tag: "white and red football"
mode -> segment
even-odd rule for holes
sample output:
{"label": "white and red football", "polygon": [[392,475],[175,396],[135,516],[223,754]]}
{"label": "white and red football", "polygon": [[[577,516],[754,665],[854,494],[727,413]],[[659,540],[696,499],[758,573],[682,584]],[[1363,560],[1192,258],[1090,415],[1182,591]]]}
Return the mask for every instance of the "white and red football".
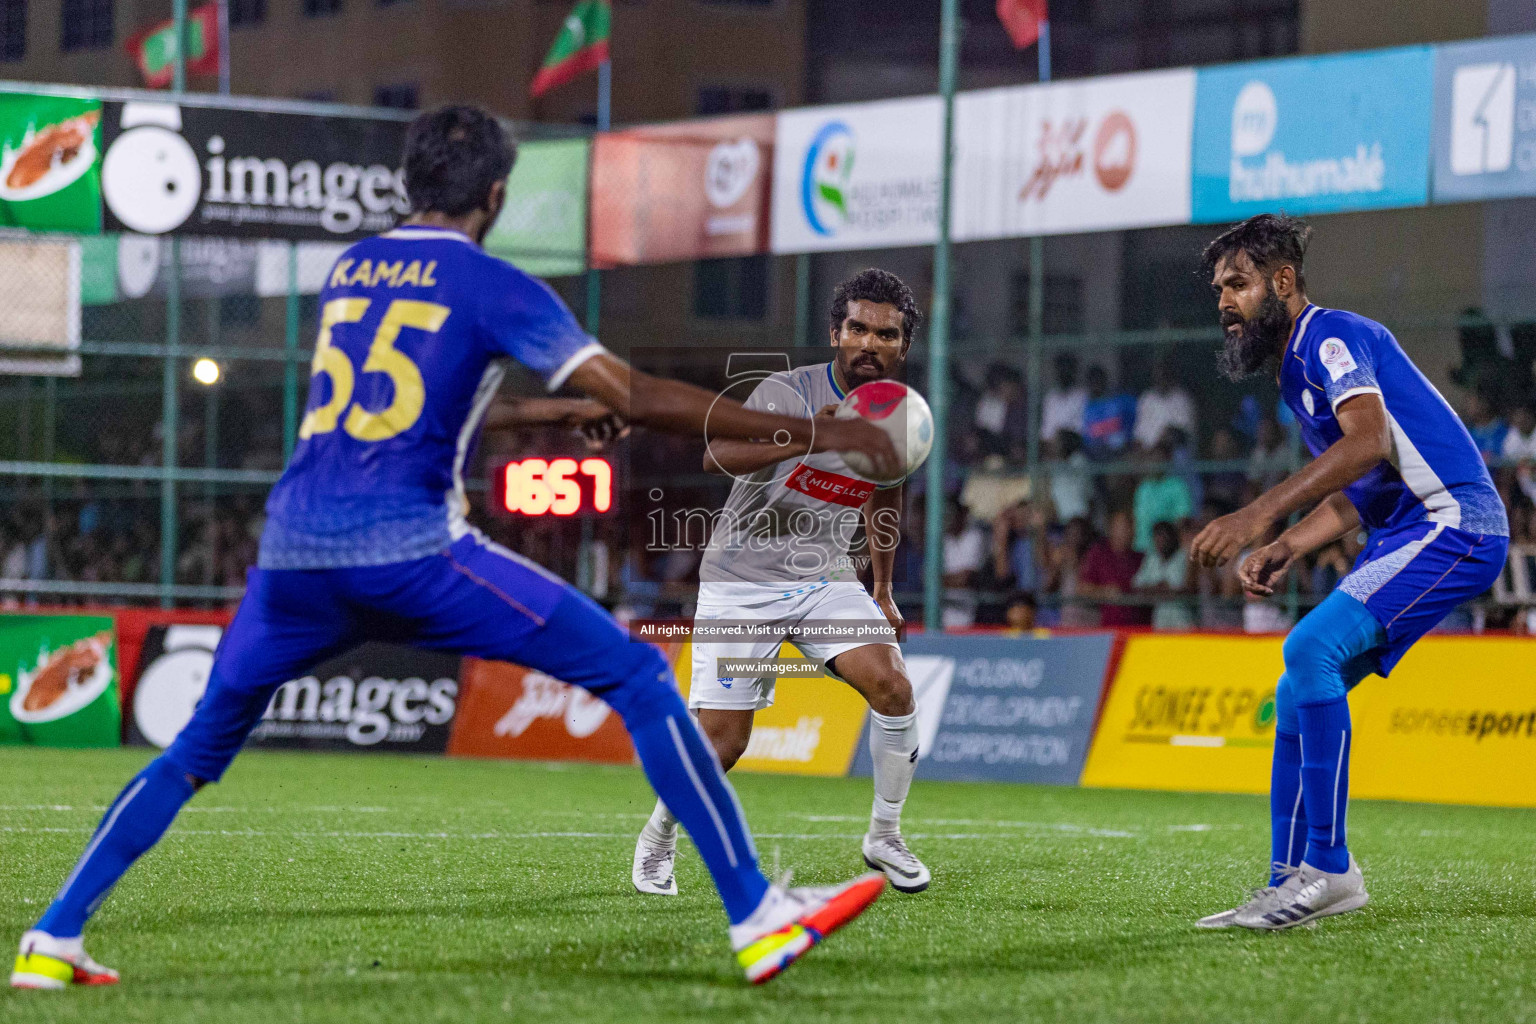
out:
{"label": "white and red football", "polygon": [[905,468],[899,477],[881,478],[875,475],[872,461],[861,452],[844,452],[843,457],[848,466],[862,476],[880,483],[887,483],[910,476],[923,464],[930,452],[933,441],[933,418],[928,404],[920,394],[900,382],[892,380],[878,380],[861,385],[844,398],[835,414],[839,418],[862,417],[884,430],[888,434]]}

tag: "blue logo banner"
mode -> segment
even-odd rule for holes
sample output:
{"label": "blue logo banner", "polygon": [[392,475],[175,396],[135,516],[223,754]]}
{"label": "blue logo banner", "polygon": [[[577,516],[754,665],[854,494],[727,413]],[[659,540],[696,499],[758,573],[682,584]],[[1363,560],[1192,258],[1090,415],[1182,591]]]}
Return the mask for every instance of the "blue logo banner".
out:
{"label": "blue logo banner", "polygon": [[[903,645],[903,655],[916,692],[921,734],[918,778],[952,780],[980,780],[1077,785],[1084,765],[1104,679],[1113,648],[1113,633],[1053,637],[961,636],[916,636]],[[873,771],[868,746],[869,719],[849,773],[867,776]]]}
{"label": "blue logo banner", "polygon": [[1536,35],[1523,35],[1436,47],[1434,90],[1434,200],[1444,202],[1536,195]]}
{"label": "blue logo banner", "polygon": [[1316,213],[1422,205],[1428,202],[1433,55],[1430,47],[1411,47],[1367,53],[1254,62],[1199,70],[1197,85],[1193,159],[1193,215],[1196,222],[1234,221],[1262,212]]}

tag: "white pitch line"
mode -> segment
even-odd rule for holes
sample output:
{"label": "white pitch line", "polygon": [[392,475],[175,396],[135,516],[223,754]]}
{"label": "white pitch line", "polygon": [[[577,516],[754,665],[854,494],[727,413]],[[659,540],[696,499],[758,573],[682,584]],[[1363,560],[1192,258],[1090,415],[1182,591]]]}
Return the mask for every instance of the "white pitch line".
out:
{"label": "white pitch line", "polygon": [[[552,839],[633,839],[632,833],[564,831],[496,832],[469,833],[384,831],[380,832],[338,831],[301,831],[287,832],[250,829],[190,829],[176,828],[168,835],[254,838],[312,839],[509,840]],[[755,839],[776,840],[855,842],[860,838],[859,834],[766,832],[756,834]],[[84,827],[0,826],[0,834],[89,834],[92,830]],[[907,838],[926,840],[997,840],[999,836],[992,833],[913,832]]]}

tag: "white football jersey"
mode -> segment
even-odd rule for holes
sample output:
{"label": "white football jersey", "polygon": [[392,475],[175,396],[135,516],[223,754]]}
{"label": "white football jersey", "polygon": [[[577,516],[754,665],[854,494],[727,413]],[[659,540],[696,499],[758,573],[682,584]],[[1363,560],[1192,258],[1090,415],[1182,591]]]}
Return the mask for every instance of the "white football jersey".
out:
{"label": "white football jersey", "polygon": [[[700,565],[701,583],[813,584],[857,580],[857,571],[847,551],[862,522],[862,507],[875,490],[899,486],[901,482],[879,485],[853,471],[837,452],[823,452],[783,461],[735,479],[723,510],[715,517],[710,543]],[[747,408],[803,418],[810,418],[823,407],[840,403],[846,395],[834,377],[832,362],[804,366],[765,377],[744,403]]]}

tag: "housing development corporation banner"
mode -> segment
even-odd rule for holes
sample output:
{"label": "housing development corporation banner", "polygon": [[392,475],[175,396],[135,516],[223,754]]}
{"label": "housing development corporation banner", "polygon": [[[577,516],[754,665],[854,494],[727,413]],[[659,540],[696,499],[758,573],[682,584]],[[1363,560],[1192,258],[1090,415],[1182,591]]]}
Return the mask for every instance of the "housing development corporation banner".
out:
{"label": "housing development corporation banner", "polygon": [[1190,217],[1190,152],[1197,76],[1191,68],[1150,73],[962,93],[956,99],[956,157],[953,188],[955,240],[961,241],[1189,223]]}
{"label": "housing development corporation banner", "polygon": [[771,244],[774,253],[864,249],[933,244],[936,240],[941,172],[940,146],[942,105],[938,95],[916,98],[791,110],[778,114],[774,160]]}
{"label": "housing development corporation banner", "polygon": [[[997,781],[1075,785],[1081,775],[1114,642],[1113,633],[1065,636],[916,636],[903,645],[903,655],[916,692],[921,731],[918,778]],[[851,774],[871,775],[872,767],[866,734],[856,747]]]}
{"label": "housing development corporation banner", "polygon": [[1260,61],[1198,70],[1193,156],[1193,215],[1196,222],[1234,221],[1277,209],[1303,214],[1425,205],[1429,194],[1429,142],[1434,50],[1426,46],[1333,56]]}
{"label": "housing development corporation banner", "polygon": [[[1536,642],[1526,638],[1429,636],[1415,646],[1387,679],[1369,675],[1349,696],[1353,728],[1351,788],[1355,797],[1536,808],[1536,775],[1530,768],[1536,749]],[[1128,639],[1082,779],[1084,786],[1209,792],[1267,793],[1275,730],[1274,689],[1283,667],[1282,637],[1244,637],[1135,635]]]}

